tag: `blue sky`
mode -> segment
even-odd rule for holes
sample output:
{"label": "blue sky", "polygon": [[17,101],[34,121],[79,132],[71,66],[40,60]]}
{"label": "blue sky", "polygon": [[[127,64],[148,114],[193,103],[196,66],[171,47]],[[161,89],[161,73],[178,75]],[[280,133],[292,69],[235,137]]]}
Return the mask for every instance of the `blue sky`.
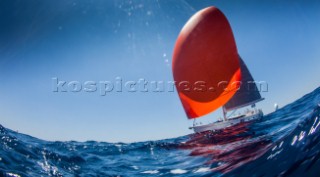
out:
{"label": "blue sky", "polygon": [[[34,1],[8,1],[0,1],[0,124],[12,129],[46,140],[93,140],[115,142],[121,141],[128,142],[169,138],[189,134],[188,126],[192,124],[186,117],[176,92],[120,92],[111,92],[102,97],[97,91],[92,93],[84,92],[52,92],[52,78],[56,77],[65,81],[115,81],[115,77],[121,77],[124,81],[144,79],[151,81],[172,81],[171,58],[176,38],[185,22],[197,11],[208,6],[216,6],[226,15],[232,27],[239,52],[256,80],[268,82],[269,91],[261,94],[267,99],[258,105],[267,113],[272,112],[274,103],[278,103],[281,107],[295,100],[319,86],[320,66],[320,24],[320,5],[318,1],[236,1],[115,1]],[[214,120],[221,115],[221,111],[217,111],[205,118]]]}

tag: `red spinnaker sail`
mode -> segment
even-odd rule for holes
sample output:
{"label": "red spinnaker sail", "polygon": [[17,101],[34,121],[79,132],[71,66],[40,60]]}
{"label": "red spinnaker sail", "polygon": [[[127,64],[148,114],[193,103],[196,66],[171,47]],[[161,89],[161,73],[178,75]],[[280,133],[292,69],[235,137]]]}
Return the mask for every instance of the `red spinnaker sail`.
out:
{"label": "red spinnaker sail", "polygon": [[237,90],[238,84],[241,79],[241,74],[239,61],[239,57],[236,46],[234,37],[230,26],[224,14],[218,9],[214,7],[208,7],[198,12],[190,18],[181,31],[177,39],[174,51],[172,64],[173,74],[176,83],[176,87],[182,104],[189,119],[197,118],[213,111],[224,105],[230,100]]}

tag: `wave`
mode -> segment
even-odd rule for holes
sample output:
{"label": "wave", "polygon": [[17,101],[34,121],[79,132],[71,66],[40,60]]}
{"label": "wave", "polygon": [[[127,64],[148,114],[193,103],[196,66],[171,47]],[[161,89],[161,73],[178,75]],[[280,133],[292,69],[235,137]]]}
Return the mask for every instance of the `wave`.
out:
{"label": "wave", "polygon": [[208,132],[197,134],[192,134],[176,138],[163,140],[132,143],[113,143],[90,141],[85,142],[67,141],[46,141],[13,131],[0,125],[0,175],[5,176],[134,176],[244,176],[299,176],[317,176],[320,165],[320,138],[319,134],[320,118],[320,88],[317,89],[294,102],[266,116],[261,120],[253,122],[239,124],[214,133]]}

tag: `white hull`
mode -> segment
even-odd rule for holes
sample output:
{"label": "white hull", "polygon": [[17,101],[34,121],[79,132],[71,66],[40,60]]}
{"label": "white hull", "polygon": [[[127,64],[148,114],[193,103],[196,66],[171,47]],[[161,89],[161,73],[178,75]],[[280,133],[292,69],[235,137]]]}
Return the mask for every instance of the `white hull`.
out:
{"label": "white hull", "polygon": [[222,129],[238,124],[242,122],[246,122],[255,120],[259,119],[263,117],[263,114],[261,110],[257,110],[255,111],[251,111],[241,116],[228,118],[228,120],[226,121],[221,121],[203,125],[196,125],[189,128],[194,130],[194,132],[198,133],[210,130],[213,131]]}

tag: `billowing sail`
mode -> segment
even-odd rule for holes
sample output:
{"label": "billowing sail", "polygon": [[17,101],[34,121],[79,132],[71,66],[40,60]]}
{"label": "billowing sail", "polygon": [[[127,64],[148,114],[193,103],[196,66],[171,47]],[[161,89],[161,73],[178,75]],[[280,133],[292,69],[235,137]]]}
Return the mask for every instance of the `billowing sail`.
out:
{"label": "billowing sail", "polygon": [[227,104],[224,105],[224,110],[228,111],[251,105],[255,103],[263,100],[263,98],[261,98],[260,92],[255,82],[246,65],[243,60],[239,57],[240,61],[240,65],[241,71],[242,76],[241,85],[239,89],[233,97],[229,100]]}
{"label": "billowing sail", "polygon": [[181,31],[179,35],[174,49],[172,65],[173,74],[179,96],[185,111],[189,119],[197,118],[215,110],[227,103],[237,91],[233,83],[241,80],[241,74],[238,54],[233,34],[230,26],[225,16],[221,11],[214,7],[208,7],[198,12],[190,18]]}

